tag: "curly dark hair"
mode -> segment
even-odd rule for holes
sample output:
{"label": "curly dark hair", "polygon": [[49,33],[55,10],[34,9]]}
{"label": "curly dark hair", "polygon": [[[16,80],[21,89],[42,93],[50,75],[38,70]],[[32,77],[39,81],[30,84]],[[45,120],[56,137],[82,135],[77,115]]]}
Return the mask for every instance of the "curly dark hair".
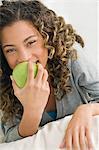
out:
{"label": "curly dark hair", "polygon": [[[31,21],[36,28],[39,32],[40,32],[44,39],[45,46],[48,50],[48,63],[47,61],[48,68],[48,72],[52,82],[52,86],[53,86],[56,99],[59,100],[63,97],[65,93],[71,91],[71,87],[69,82],[70,72],[67,65],[69,59],[77,59],[77,53],[76,49],[72,48],[75,42],[79,43],[82,47],[84,47],[84,43],[81,37],[77,34],[76,33],[71,24],[66,24],[62,16],[56,16],[55,12],[49,9],[40,2],[36,0],[28,0],[30,1],[24,0],[10,1],[4,0],[3,2],[2,0],[2,4],[0,7],[0,32],[1,32],[3,28],[16,22],[20,20]],[[22,115],[23,111],[23,108],[21,104],[14,94],[10,78],[12,71],[9,66],[3,54],[1,42],[0,43],[0,53],[1,59],[0,68],[0,82],[1,86],[0,93],[1,97],[0,98],[0,109],[2,110],[3,114],[2,121],[5,122],[10,119],[15,115],[19,113]]]}

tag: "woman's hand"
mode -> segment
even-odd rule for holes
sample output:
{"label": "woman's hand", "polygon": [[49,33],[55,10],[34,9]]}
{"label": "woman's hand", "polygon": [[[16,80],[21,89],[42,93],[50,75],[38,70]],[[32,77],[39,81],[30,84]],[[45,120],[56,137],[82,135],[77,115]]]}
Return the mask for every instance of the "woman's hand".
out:
{"label": "woman's hand", "polygon": [[39,62],[38,65],[38,72],[36,78],[34,78],[33,67],[33,62],[31,61],[29,61],[28,66],[28,75],[26,84],[22,89],[18,88],[14,80],[12,80],[12,84],[14,91],[14,95],[16,96],[23,106],[24,110],[29,111],[29,110],[33,110],[35,112],[39,111],[43,113],[45,107],[47,103],[50,92],[50,89],[49,84],[47,80],[48,79],[48,75],[47,70],[43,68],[43,67]]}
{"label": "woman's hand", "polygon": [[93,106],[90,104],[86,104],[79,106],[75,112],[71,120],[70,121],[66,130],[65,136],[60,146],[60,148],[62,148],[66,147],[66,150],[93,150],[93,146],[91,136],[92,119],[93,115],[92,115],[93,113],[91,107]]}

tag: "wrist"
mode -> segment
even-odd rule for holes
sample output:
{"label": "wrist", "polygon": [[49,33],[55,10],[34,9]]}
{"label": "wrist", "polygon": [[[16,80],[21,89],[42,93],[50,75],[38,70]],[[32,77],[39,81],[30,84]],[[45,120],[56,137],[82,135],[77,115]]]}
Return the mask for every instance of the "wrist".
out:
{"label": "wrist", "polygon": [[23,112],[25,116],[26,115],[33,114],[31,115],[36,114],[36,116],[41,114],[42,116],[42,114],[44,110],[43,110],[39,108],[37,108],[33,105],[32,107],[32,105],[28,107],[24,107],[24,108]]}
{"label": "wrist", "polygon": [[92,109],[92,114],[93,116],[98,115],[99,115],[99,103],[93,103],[89,104],[90,106],[89,105],[90,109]]}
{"label": "wrist", "polygon": [[79,106],[79,109],[84,111],[88,111],[91,112],[92,116],[99,115],[99,103],[90,103],[86,104],[83,104]]}
{"label": "wrist", "polygon": [[28,108],[24,109],[23,114],[23,116],[27,118],[28,117],[29,118],[33,118],[31,119],[36,118],[34,119],[38,118],[38,119],[42,117],[43,112],[41,110],[33,109],[34,108],[26,109]]}
{"label": "wrist", "polygon": [[86,113],[90,113],[92,116],[94,112],[93,113],[94,109],[93,111],[93,105],[91,104],[83,104],[78,107],[78,111],[82,112],[83,114],[83,112]]}
{"label": "wrist", "polygon": [[29,136],[35,134],[38,130],[39,125],[42,117],[42,115],[39,111],[29,110],[25,109],[23,113],[23,115],[20,123],[19,126],[18,131],[20,136],[21,135],[23,137]]}

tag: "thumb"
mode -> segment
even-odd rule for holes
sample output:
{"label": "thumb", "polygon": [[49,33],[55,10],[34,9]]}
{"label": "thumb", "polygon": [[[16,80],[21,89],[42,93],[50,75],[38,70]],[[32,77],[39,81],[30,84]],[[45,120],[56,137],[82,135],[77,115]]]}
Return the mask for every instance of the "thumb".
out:
{"label": "thumb", "polygon": [[18,90],[19,88],[16,83],[11,74],[10,77],[10,78],[12,82],[12,84],[14,91]]}

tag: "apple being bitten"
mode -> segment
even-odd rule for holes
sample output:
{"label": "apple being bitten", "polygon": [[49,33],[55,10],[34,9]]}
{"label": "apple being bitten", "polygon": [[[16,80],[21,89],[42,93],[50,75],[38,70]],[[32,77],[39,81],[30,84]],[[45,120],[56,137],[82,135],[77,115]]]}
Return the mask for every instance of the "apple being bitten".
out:
{"label": "apple being bitten", "polygon": [[[18,63],[20,64],[16,65],[17,66],[13,69],[12,76],[16,83],[19,88],[23,88],[24,87],[27,80],[28,68],[28,62],[26,61],[27,62]],[[33,63],[33,67],[34,77],[35,78],[37,74],[38,68],[36,63]]]}

